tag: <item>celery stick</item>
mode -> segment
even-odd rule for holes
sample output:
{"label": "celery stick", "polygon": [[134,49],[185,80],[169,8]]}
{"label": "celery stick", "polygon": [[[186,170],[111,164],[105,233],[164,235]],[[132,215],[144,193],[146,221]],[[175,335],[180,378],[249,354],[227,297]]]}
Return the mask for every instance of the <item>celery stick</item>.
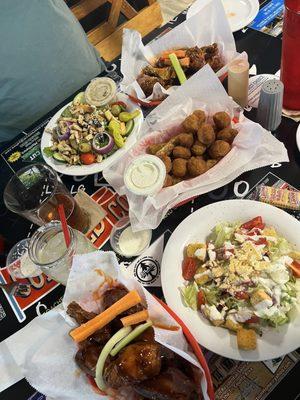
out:
{"label": "celery stick", "polygon": [[103,377],[103,371],[105,363],[106,360],[110,352],[117,343],[125,337],[132,331],[132,327],[126,327],[122,328],[117,332],[113,335],[103,348],[98,359],[96,366],[96,372],[95,381],[97,385],[100,390],[105,390],[106,386]]}
{"label": "celery stick", "polygon": [[183,70],[177,57],[174,53],[173,53],[169,55],[170,60],[178,78],[181,85],[187,80],[187,79]]}
{"label": "celery stick", "polygon": [[116,356],[120,350],[121,350],[128,344],[138,336],[151,326],[152,326],[152,322],[151,321],[147,321],[147,322],[141,325],[139,325],[130,333],[120,341],[118,343],[111,351],[110,354],[112,356]]}

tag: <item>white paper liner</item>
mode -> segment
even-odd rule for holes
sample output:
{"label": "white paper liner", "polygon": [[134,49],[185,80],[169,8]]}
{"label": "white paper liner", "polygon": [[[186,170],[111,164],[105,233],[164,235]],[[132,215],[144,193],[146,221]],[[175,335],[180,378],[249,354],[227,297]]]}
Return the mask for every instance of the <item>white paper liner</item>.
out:
{"label": "white paper liner", "polygon": [[119,194],[126,195],[129,203],[129,215],[133,230],[153,229],[157,227],[169,209],[181,202],[194,196],[198,196],[223,186],[230,182],[246,171],[261,167],[277,162],[285,162],[289,160],[287,151],[283,144],[258,124],[247,119],[241,114],[239,123],[233,126],[240,131],[233,143],[232,150],[216,165],[204,174],[196,178],[184,181],[171,187],[165,188],[155,195],[146,197],[135,195],[127,190],[124,184],[123,175],[128,164],[137,156],[145,153],[148,146],[153,143],[161,142],[180,132],[180,123],[196,109],[204,109],[210,117],[217,111],[226,111],[232,116],[236,114],[237,105],[228,95],[220,82],[209,66],[205,66],[196,74],[148,115],[142,127],[143,137],[120,161],[109,169],[103,171],[103,175]]}
{"label": "white paper liner", "polygon": [[166,90],[158,83],[154,86],[153,93],[146,98],[145,94],[136,80],[143,68],[153,61],[154,58],[162,52],[173,48],[211,45],[213,43],[217,43],[221,52],[225,66],[216,73],[219,78],[226,73],[228,69],[227,64],[238,56],[236,50],[235,41],[228,22],[221,0],[197,0],[192,6],[187,15],[187,20],[182,23],[161,37],[144,46],[140,33],[134,30],[124,29],[123,34],[121,65],[121,71],[123,78],[121,85],[121,89],[128,94],[133,94],[140,98],[148,101],[161,98],[174,92],[178,87],[174,86]]}
{"label": "white paper liner", "polygon": [[[113,252],[106,252],[98,251],[93,253],[75,256],[66,289],[61,308],[49,312],[35,319],[34,330],[30,331],[30,341],[24,362],[21,366],[25,377],[34,388],[53,400],[98,400],[111,398],[94,392],[84,373],[80,371],[75,362],[74,357],[77,350],[77,346],[68,334],[74,325],[70,317],[66,317],[65,309],[70,302],[75,300],[85,308],[91,311],[100,311],[99,302],[93,299],[93,293],[104,281],[104,277],[99,274],[100,269],[107,275],[122,283],[130,290],[136,289],[147,304],[149,315],[152,320],[163,325],[178,326],[176,322],[148,291],[135,280],[125,275],[119,268],[116,256]],[[180,327],[179,331],[173,331],[155,328],[155,338],[158,342],[172,350],[198,367],[202,372],[201,384],[204,400],[209,399],[207,392],[207,384],[204,373],[195,356],[189,351],[187,342]],[[113,399],[134,400],[135,396],[126,393]]]}

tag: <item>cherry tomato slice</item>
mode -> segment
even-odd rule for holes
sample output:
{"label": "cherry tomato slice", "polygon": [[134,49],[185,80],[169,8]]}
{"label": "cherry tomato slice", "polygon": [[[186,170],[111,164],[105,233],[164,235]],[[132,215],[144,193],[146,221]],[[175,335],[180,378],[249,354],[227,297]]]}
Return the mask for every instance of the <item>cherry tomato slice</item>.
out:
{"label": "cherry tomato slice", "polygon": [[258,216],[254,218],[241,225],[241,228],[248,230],[250,230],[256,227],[258,227],[264,225],[261,216]]}
{"label": "cherry tomato slice", "polygon": [[295,260],[294,260],[290,266],[291,270],[292,268],[293,274],[296,278],[300,278],[300,262],[299,262]]}
{"label": "cherry tomato slice", "polygon": [[203,291],[201,289],[198,293],[197,298],[197,302],[199,310],[202,304],[203,305],[204,305],[206,301],[205,300],[205,296]]}
{"label": "cherry tomato slice", "polygon": [[237,291],[239,292],[235,292],[234,297],[240,300],[245,300],[249,299],[249,294],[243,291]]}
{"label": "cherry tomato slice", "polygon": [[182,269],[182,275],[185,280],[192,280],[196,272],[197,266],[197,262],[194,258],[190,257],[186,257],[183,262]]}
{"label": "cherry tomato slice", "polygon": [[80,161],[85,165],[89,165],[94,163],[96,159],[96,156],[92,153],[82,153],[80,156]]}
{"label": "cherry tomato slice", "polygon": [[244,322],[248,324],[254,323],[258,323],[259,321],[259,317],[255,315],[254,315],[249,319]]}
{"label": "cherry tomato slice", "polygon": [[257,240],[253,242],[257,245],[267,245],[267,243],[268,243],[266,238],[262,237],[261,237]]}

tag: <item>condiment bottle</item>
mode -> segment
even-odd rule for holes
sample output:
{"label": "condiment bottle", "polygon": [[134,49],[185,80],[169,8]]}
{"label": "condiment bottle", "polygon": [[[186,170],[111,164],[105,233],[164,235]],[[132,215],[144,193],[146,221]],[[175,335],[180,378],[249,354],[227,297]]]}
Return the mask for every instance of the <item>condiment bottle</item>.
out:
{"label": "condiment bottle", "polygon": [[300,0],[285,0],[285,7],[283,29],[282,51],[281,68],[281,81],[283,82],[284,86],[283,106],[288,109],[293,110],[300,110]]}
{"label": "condiment bottle", "polygon": [[249,75],[249,64],[247,60],[243,60],[239,59],[240,60],[235,60],[230,63],[228,67],[228,93],[233,99],[237,103],[242,107],[247,106],[248,102]]}

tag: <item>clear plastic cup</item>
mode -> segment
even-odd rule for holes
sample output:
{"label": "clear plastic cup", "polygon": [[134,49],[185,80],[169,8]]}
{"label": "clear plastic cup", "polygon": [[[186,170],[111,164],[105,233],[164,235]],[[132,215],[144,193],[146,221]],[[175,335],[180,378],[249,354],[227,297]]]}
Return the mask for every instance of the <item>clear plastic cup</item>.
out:
{"label": "clear plastic cup", "polygon": [[152,234],[151,229],[137,232],[136,233],[132,232],[129,218],[125,217],[116,223],[111,232],[110,237],[110,242],[111,246],[115,252],[121,255],[126,258],[130,258],[138,256],[144,252],[149,246],[151,242]]}

